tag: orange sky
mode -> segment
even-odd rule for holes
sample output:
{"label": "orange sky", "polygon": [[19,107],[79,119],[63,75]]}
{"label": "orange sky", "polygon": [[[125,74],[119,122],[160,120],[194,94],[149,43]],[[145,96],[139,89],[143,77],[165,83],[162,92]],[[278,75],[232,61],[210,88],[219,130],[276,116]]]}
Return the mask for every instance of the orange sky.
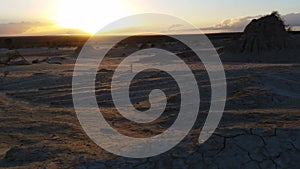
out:
{"label": "orange sky", "polygon": [[116,20],[129,15],[148,12],[155,13],[163,13],[173,15],[186,20],[200,28],[205,32],[215,32],[242,31],[244,27],[250,20],[270,13],[276,10],[280,12],[284,16],[287,23],[295,28],[300,27],[300,0],[263,0],[238,0],[189,0],[185,1],[177,0],[120,0],[100,0],[96,1],[90,0],[53,0],[49,1],[43,0],[0,0],[0,35],[5,35],[9,36],[14,35],[46,35],[69,34],[80,34],[93,33],[100,29],[104,26]]}

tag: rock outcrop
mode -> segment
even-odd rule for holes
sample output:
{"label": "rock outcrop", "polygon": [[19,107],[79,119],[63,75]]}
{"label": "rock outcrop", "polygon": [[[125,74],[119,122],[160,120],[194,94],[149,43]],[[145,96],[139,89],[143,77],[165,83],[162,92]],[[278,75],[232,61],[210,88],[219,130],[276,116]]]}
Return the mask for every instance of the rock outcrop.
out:
{"label": "rock outcrop", "polygon": [[271,14],[263,17],[259,19],[255,19],[250,22],[245,28],[243,36],[238,40],[234,42],[229,46],[230,50],[234,52],[249,53],[257,53],[265,51],[280,50],[289,48],[293,46],[292,40],[287,31],[284,23],[277,12],[274,12]]}
{"label": "rock outcrop", "polygon": [[[261,62],[273,60],[279,62],[298,60],[299,56],[294,55],[298,52],[292,51],[298,48],[297,47],[298,43],[288,32],[287,26],[284,23],[280,16],[276,11],[271,14],[265,16],[261,18],[252,20],[246,27],[244,31],[242,36],[238,39],[233,41],[222,49],[223,60],[228,61],[226,60],[234,61],[234,59],[246,61],[257,61]],[[237,58],[236,54],[237,55],[244,58]]]}

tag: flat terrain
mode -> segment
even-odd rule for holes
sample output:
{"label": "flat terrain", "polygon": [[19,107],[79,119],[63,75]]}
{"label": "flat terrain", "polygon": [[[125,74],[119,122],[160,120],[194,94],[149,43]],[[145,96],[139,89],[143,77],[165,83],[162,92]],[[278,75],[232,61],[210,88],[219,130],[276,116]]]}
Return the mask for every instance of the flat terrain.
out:
{"label": "flat terrain", "polygon": [[[201,146],[196,141],[206,116],[210,92],[209,80],[205,77],[206,73],[205,68],[198,65],[194,67],[195,74],[201,83],[200,89],[203,93],[203,107],[200,112],[195,126],[183,142],[171,150],[159,156],[146,159],[131,159],[118,157],[107,152],[92,142],[84,132],[79,123],[74,110],[72,100],[72,78],[75,61],[74,53],[76,48],[58,48],[54,49],[36,48],[19,50],[20,54],[28,52],[25,57],[29,61],[50,57],[56,64],[49,62],[43,62],[29,65],[7,66],[1,65],[0,70],[0,168],[111,168],[173,168],[197,168],[201,167],[210,168],[231,168],[235,166],[245,168],[292,168],[297,165],[300,154],[299,144],[300,132],[299,128],[300,122],[300,63],[236,63],[225,62],[224,66],[227,80],[227,101],[224,114],[217,130],[213,137]],[[148,137],[163,131],[168,127],[176,115],[172,110],[176,110],[176,104],[153,124],[146,127],[136,126],[121,118],[111,105],[111,101],[106,92],[109,88],[106,82],[109,78],[111,68],[119,58],[115,58],[105,63],[106,67],[98,72],[102,86],[96,87],[96,93],[101,109],[105,110],[105,117],[110,120],[111,125],[122,132],[128,134],[135,134]],[[178,93],[167,83],[160,83],[160,87],[170,91],[171,102],[177,103],[176,97]],[[135,99],[138,100],[140,109],[148,106],[144,96],[138,94]],[[157,80],[157,82],[168,80],[168,76],[160,75],[159,78],[151,79],[143,85],[150,85]],[[223,39],[214,42],[215,45],[223,46]],[[284,144],[284,148],[278,148],[281,152],[276,152],[276,145]]]}

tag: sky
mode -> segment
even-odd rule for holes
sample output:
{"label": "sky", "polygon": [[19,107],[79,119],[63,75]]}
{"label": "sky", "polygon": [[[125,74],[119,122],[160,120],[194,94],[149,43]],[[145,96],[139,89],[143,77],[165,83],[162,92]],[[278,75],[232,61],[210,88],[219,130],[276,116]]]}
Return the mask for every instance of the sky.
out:
{"label": "sky", "polygon": [[283,17],[287,24],[292,26],[297,31],[300,27],[300,0],[205,0],[114,0],[76,0],[78,1],[64,0],[0,0],[0,36],[40,35],[65,34],[78,34],[93,33],[108,24],[116,20],[129,15],[148,12],[153,13],[161,13],[173,15],[183,19],[193,24],[205,32],[230,32],[243,31],[244,27],[253,19],[269,14],[273,11],[278,11]]}

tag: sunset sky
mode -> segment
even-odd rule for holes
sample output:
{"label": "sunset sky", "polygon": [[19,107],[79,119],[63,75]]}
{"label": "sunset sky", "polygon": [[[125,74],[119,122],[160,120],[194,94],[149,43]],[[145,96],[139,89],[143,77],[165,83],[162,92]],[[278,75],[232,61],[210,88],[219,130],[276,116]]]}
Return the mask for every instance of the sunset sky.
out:
{"label": "sunset sky", "polygon": [[163,13],[176,16],[186,20],[200,28],[205,32],[215,32],[242,31],[246,24],[250,22],[252,18],[257,18],[263,15],[269,14],[273,11],[279,11],[288,25],[292,26],[294,30],[300,30],[300,0],[205,0],[187,0],[185,1],[179,0],[102,0],[95,1],[89,0],[78,0],[78,1],[64,0],[0,0],[0,36],[7,36],[36,35],[78,34],[93,33],[100,29],[107,24],[120,18],[134,14],[149,12],[154,13]]}

